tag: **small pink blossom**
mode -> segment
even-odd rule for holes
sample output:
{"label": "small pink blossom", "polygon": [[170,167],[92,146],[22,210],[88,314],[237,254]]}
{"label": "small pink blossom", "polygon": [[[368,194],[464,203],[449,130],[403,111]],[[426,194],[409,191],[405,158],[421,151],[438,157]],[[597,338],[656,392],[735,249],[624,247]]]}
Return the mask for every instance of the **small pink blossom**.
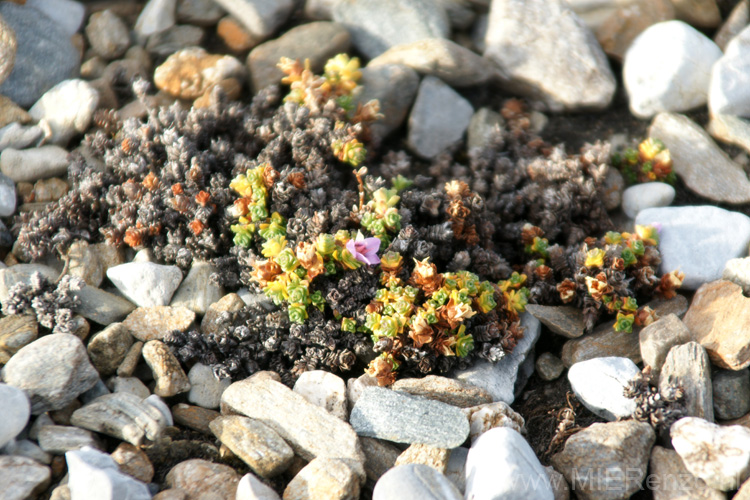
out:
{"label": "small pink blossom", "polygon": [[380,259],[377,255],[381,242],[377,237],[370,237],[372,238],[354,239],[350,239],[346,244],[346,249],[360,262],[370,265],[376,265],[380,263]]}

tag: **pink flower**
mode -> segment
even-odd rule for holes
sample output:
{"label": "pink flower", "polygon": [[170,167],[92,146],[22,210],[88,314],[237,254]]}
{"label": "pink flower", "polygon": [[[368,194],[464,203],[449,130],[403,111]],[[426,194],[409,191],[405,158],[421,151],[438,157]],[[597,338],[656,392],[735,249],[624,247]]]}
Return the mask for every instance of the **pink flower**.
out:
{"label": "pink flower", "polygon": [[376,265],[380,263],[380,259],[377,255],[381,242],[378,238],[374,237],[369,238],[364,238],[350,239],[346,244],[346,249],[360,262],[370,265]]}

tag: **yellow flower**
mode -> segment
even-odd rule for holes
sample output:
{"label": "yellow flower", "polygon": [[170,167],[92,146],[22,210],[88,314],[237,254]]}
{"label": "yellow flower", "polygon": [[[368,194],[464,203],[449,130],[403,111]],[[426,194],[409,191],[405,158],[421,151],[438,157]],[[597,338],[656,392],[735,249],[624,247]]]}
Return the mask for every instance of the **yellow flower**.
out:
{"label": "yellow flower", "polygon": [[597,267],[601,268],[604,264],[604,258],[606,254],[604,250],[597,248],[588,251],[584,265],[587,267]]}
{"label": "yellow flower", "polygon": [[283,236],[275,236],[265,242],[262,246],[262,255],[267,258],[273,258],[277,256],[285,248],[286,242],[286,238]]}

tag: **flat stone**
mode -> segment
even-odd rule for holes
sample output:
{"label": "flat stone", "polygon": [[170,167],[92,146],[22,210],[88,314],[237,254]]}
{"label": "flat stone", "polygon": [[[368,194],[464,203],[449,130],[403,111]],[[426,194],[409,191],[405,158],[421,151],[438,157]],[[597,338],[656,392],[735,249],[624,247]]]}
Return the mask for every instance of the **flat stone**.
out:
{"label": "flat stone", "polygon": [[356,474],[345,461],[339,459],[324,457],[317,457],[299,471],[289,483],[284,491],[283,500],[310,500],[326,498],[332,500],[355,500],[359,498],[360,490],[360,483]]}
{"label": "flat stone", "polygon": [[487,82],[494,76],[492,67],[479,55],[449,40],[440,38],[430,38],[391,47],[385,52],[369,62],[368,67],[396,64],[409,67],[421,74],[434,76],[453,87],[461,87],[479,85]]}
{"label": "flat stone", "polygon": [[711,114],[723,114],[750,117],[750,94],[745,88],[750,82],[750,66],[745,55],[750,44],[750,29],[745,28],[727,44],[724,54],[714,65],[712,69],[708,98]]}
{"label": "flat stone", "polygon": [[288,444],[272,429],[260,421],[237,415],[218,417],[209,423],[209,427],[215,436],[253,470],[258,475],[265,478],[271,478],[284,472],[290,465],[294,456],[294,452]]}
{"label": "flat stone", "polygon": [[108,277],[123,295],[140,307],[166,306],[170,303],[172,296],[179,286],[183,277],[179,267],[172,265],[162,265],[149,262],[132,262],[109,268],[106,273]]}
{"label": "flat stone", "polygon": [[319,456],[345,459],[352,467],[356,467],[361,481],[364,481],[365,475],[362,466],[364,458],[357,436],[351,426],[332,415],[322,408],[312,404],[279,382],[273,380],[269,377],[254,377],[234,383],[223,392],[221,406],[223,414],[232,411],[261,421],[278,433],[293,449],[297,455],[308,461]]}
{"label": "flat stone", "polygon": [[176,11],[176,18],[178,22],[208,27],[216,24],[225,14],[224,9],[212,0],[178,0]]}
{"label": "flat stone", "polygon": [[87,446],[95,448],[100,448],[101,446],[94,434],[87,430],[76,427],[57,425],[49,425],[43,427],[39,430],[38,439],[40,448],[46,452],[56,455],[60,455],[72,450],[77,450]]}
{"label": "flat stone", "polygon": [[394,390],[438,401],[461,408],[468,408],[492,402],[492,396],[485,390],[467,383],[454,379],[433,375],[429,375],[423,378],[408,378],[398,380],[390,387]]}
{"label": "flat stone", "polygon": [[87,349],[90,360],[101,376],[107,376],[115,373],[119,365],[123,361],[134,341],[134,339],[126,327],[121,323],[113,323],[100,332],[93,336],[88,345]]}
{"label": "flat stone", "polygon": [[121,321],[132,312],[133,312],[136,306],[126,299],[119,296],[92,286],[86,286],[80,290],[73,293],[80,301],[80,305],[74,309],[75,312],[88,319],[102,325],[108,325],[115,322]]}
{"label": "flat stone", "polygon": [[520,433],[525,432],[525,422],[522,416],[516,412],[506,403],[501,401],[497,402],[484,404],[464,409],[463,411],[469,421],[470,427],[470,432],[469,437],[473,443],[480,436],[491,429],[498,427],[507,427],[515,430]]}
{"label": "flat stone", "polygon": [[26,0],[24,4],[27,7],[34,8],[51,19],[70,36],[76,34],[79,30],[83,22],[85,15],[85,6],[80,2],[72,0]]}
{"label": "flat stone", "polygon": [[126,317],[123,323],[135,338],[142,341],[147,342],[151,340],[160,340],[168,333],[174,330],[185,331],[190,327],[195,318],[195,313],[184,307],[156,306],[154,307],[140,307],[136,309]]}
{"label": "flat stone", "polygon": [[714,201],[735,204],[747,203],[750,199],[750,182],[741,166],[734,162],[720,149],[703,129],[684,115],[663,112],[656,115],[649,129],[648,136],[661,139],[670,151],[670,155],[673,161],[673,170],[693,192]]}
{"label": "flat stone", "polygon": [[683,321],[695,340],[705,348],[713,364],[725,369],[739,370],[750,366],[750,332],[745,314],[748,299],[742,295],[742,288],[728,281],[722,280],[704,284],[695,294],[691,305]]}
{"label": "flat stone", "polygon": [[168,346],[159,340],[152,340],[145,343],[142,353],[143,358],[151,369],[153,373],[156,384],[154,390],[154,394],[163,397],[170,397],[180,393],[189,391],[191,387],[189,380],[175,356],[172,353]]}
{"label": "flat stone", "polygon": [[533,498],[541,500],[554,500],[553,492],[546,472],[526,440],[515,430],[503,427],[489,430],[473,443],[466,460],[466,483],[465,498],[500,498],[515,499]]}
{"label": "flat stone", "polygon": [[167,29],[174,25],[176,21],[175,18],[176,0],[149,0],[143,8],[137,20],[133,29],[137,37],[141,41],[145,41],[149,36]]}
{"label": "flat stone", "polygon": [[672,424],[670,431],[672,445],[679,455],[688,471],[694,476],[704,481],[709,487],[723,491],[735,490],[750,474],[750,429],[740,426],[719,426],[698,417],[685,417]]}
{"label": "flat stone", "polygon": [[85,347],[78,337],[68,334],[50,334],[38,339],[19,350],[2,369],[3,380],[8,384],[23,390],[30,397],[32,414],[37,415],[46,411],[62,409],[80,395],[95,385],[99,379],[99,375],[89,361]]}
{"label": "flat stone", "polygon": [[450,32],[448,17],[443,9],[436,8],[433,3],[423,0],[350,0],[336,3],[332,9],[333,20],[345,26],[352,36],[352,41],[359,52],[372,59],[394,46],[431,38],[447,38]]}
{"label": "flat stone", "polygon": [[568,379],[577,398],[592,412],[605,419],[610,421],[631,416],[636,409],[636,404],[634,400],[625,396],[623,392],[630,380],[641,372],[638,368],[629,358],[615,357],[604,357],[582,361],[571,366],[568,372]]}
{"label": "flat stone", "polygon": [[563,451],[552,456],[551,463],[558,472],[562,473],[577,495],[584,498],[601,499],[627,498],[641,488],[641,484],[646,475],[649,456],[656,437],[653,429],[650,424],[630,420],[618,422],[595,423],[570,437],[566,442]]}
{"label": "flat stone", "polygon": [[726,420],[735,419],[741,417],[750,412],[750,376],[748,368],[739,371],[725,370],[716,370],[712,376],[712,388],[714,413],[717,419]]}
{"label": "flat stone", "polygon": [[679,455],[673,450],[657,446],[653,447],[649,463],[650,472],[654,477],[656,487],[651,488],[654,496],[654,500],[676,500],[680,498],[685,498],[686,492],[690,492],[690,498],[705,500],[725,500],[726,496],[720,491],[708,487],[704,481],[693,476],[686,468]]}
{"label": "flat stone", "polygon": [[118,464],[120,471],[144,483],[150,483],[154,475],[154,469],[153,465],[145,452],[129,443],[120,443],[116,449],[110,455],[113,460]]}
{"label": "flat stone", "polygon": [[639,341],[641,354],[644,365],[651,367],[652,373],[658,377],[670,349],[675,346],[684,344],[692,340],[692,336],[690,332],[683,322],[674,314],[669,314],[658,319],[653,323],[643,328],[639,333]]}
{"label": "flat stone", "polygon": [[351,411],[350,423],[358,435],[378,438],[401,443],[421,443],[438,447],[451,448],[461,445],[469,435],[469,425],[466,418],[458,408],[440,402],[427,400],[388,389],[373,387],[365,390]]}
{"label": "flat stone", "polygon": [[630,1],[605,3],[606,7],[614,7],[614,10],[592,29],[606,54],[618,60],[622,60],[634,39],[650,26],[657,23],[674,19],[674,8],[671,0],[632,0]]}
{"label": "flat stone", "polygon": [[339,53],[348,53],[352,42],[349,33],[344,27],[338,24],[329,22],[314,22],[301,25],[291,29],[278,38],[261,44],[254,48],[248,55],[246,64],[249,72],[253,91],[257,92],[269,85],[278,84],[285,75],[277,66],[282,57],[304,61],[309,59],[311,70],[317,74],[321,73],[327,61]]}
{"label": "flat stone", "polygon": [[110,8],[90,15],[85,31],[91,47],[98,55],[107,60],[114,59],[124,54],[130,45],[130,38],[128,28],[121,18],[116,15]]}
{"label": "flat stone", "polygon": [[746,27],[750,21],[750,4],[744,0],[740,0],[734,7],[714,36],[713,41],[724,51],[728,43]]}
{"label": "flat stone", "polygon": [[445,473],[450,454],[450,450],[445,448],[435,447],[423,444],[412,444],[399,455],[394,465],[396,467],[408,464],[420,464],[430,466],[442,474]]}
{"label": "flat stone", "polygon": [[659,382],[660,391],[664,394],[669,386],[682,388],[684,395],[685,416],[695,416],[710,421],[714,420],[711,374],[711,368],[706,350],[696,342],[688,342],[688,343],[671,348],[663,365]]}
{"label": "flat stone", "polygon": [[624,190],[622,197],[622,208],[626,215],[632,219],[635,219],[639,212],[645,209],[669,206],[672,202],[676,194],[675,189],[669,184],[658,182],[650,182],[631,186]]}
{"label": "flat stone", "polygon": [[22,348],[37,339],[38,335],[38,324],[34,316],[30,315],[12,315],[0,319],[0,364],[6,364],[12,356]]}
{"label": "flat stone", "polygon": [[309,402],[325,409],[333,415],[347,422],[348,414],[346,395],[346,385],[342,378],[331,373],[320,370],[306,371],[297,380],[293,388],[294,392],[300,394]]}
{"label": "flat stone", "polygon": [[151,495],[147,486],[142,482],[135,479],[120,471],[118,465],[113,458],[107,454],[87,447],[79,450],[70,451],[65,454],[68,471],[68,485],[70,489],[70,499],[93,500],[97,499],[106,500],[124,499],[131,500],[149,500]]}
{"label": "flat stone", "polygon": [[19,456],[30,458],[40,463],[48,465],[52,462],[53,456],[43,450],[35,443],[27,439],[20,440],[10,443],[3,449],[3,454]]}
{"label": "flat stone", "polygon": [[202,459],[191,459],[180,463],[172,468],[166,477],[167,484],[174,488],[183,490],[188,494],[188,498],[210,498],[218,500],[235,500],[236,492],[240,477],[232,468],[226,465],[213,463]]}
{"label": "flat stone", "polygon": [[193,100],[201,96],[211,87],[223,80],[234,78],[240,81],[244,81],[246,71],[243,65],[235,57],[210,54],[200,47],[190,47],[170,55],[164,63],[156,68],[153,79],[156,87],[174,97]]}
{"label": "flat stone", "polygon": [[170,304],[172,306],[178,306],[185,307],[193,311],[199,315],[205,315],[210,305],[219,300],[224,294],[222,287],[212,283],[209,278],[212,273],[216,272],[216,267],[207,262],[199,261],[194,261],[187,275],[173,295]]}
{"label": "flat stone", "polygon": [[293,10],[294,4],[293,0],[216,0],[225,10],[241,21],[248,30],[255,36],[260,39],[267,39],[285,22]]}
{"label": "flat stone", "polygon": [[219,20],[216,30],[217,34],[231,52],[237,53],[249,51],[260,42],[247,30],[241,22],[232,16],[226,16]]}
{"label": "flat stone", "polygon": [[692,25],[702,28],[715,28],[721,23],[721,14],[717,4],[716,0],[671,0],[674,6],[677,17]]}
{"label": "flat stone", "polygon": [[281,497],[271,488],[259,480],[256,476],[251,473],[248,473],[241,478],[237,488],[236,496],[236,500],[281,500]]}
{"label": "flat stone", "polygon": [[740,147],[746,151],[750,151],[750,121],[739,117],[727,114],[711,114],[706,129],[711,136],[723,143],[730,144]]}
{"label": "flat stone", "polygon": [[533,304],[528,304],[526,310],[540,321],[554,333],[567,338],[577,338],[583,335],[584,329],[583,314],[580,309],[569,306],[548,306]]}
{"label": "flat stone", "polygon": [[535,368],[536,372],[542,380],[549,381],[556,380],[561,375],[565,368],[565,366],[561,359],[549,352],[544,352],[535,360]]}
{"label": "flat stone", "polygon": [[219,407],[222,393],[231,383],[231,379],[218,379],[214,376],[213,371],[209,366],[197,363],[189,370],[188,377],[191,387],[188,396],[188,400],[192,403],[205,408],[214,409]]}
{"label": "flat stone", "polygon": [[51,145],[45,145],[34,149],[18,150],[11,148],[4,149],[0,155],[0,169],[2,173],[16,182],[26,181],[31,182],[44,178],[60,176],[67,172],[68,162],[68,152],[59,146]]}
{"label": "flat stone", "polygon": [[408,464],[392,468],[378,481],[373,492],[373,500],[387,500],[395,498],[415,498],[435,500],[458,500],[464,498],[456,487],[442,474],[431,467],[420,464]]}
{"label": "flat stone", "polygon": [[0,405],[3,409],[3,418],[0,424],[0,450],[16,438],[26,426],[30,415],[30,404],[29,399],[23,391],[17,388],[0,382]]}
{"label": "flat stone", "polygon": [[3,493],[3,498],[11,500],[19,499],[34,498],[44,492],[49,485],[51,477],[51,471],[49,467],[45,466],[30,458],[18,456],[6,456],[0,455],[0,484],[4,484]]}
{"label": "flat stone", "polygon": [[179,403],[171,408],[175,423],[209,435],[212,435],[209,425],[211,421],[220,416],[219,412],[207,409],[197,406],[188,405],[183,403]]}

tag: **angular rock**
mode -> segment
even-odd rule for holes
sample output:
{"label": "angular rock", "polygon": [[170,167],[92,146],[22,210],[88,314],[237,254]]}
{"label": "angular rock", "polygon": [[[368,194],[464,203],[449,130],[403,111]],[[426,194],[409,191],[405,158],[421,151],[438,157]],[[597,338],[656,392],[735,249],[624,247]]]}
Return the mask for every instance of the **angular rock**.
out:
{"label": "angular rock", "polygon": [[120,470],[126,474],[144,483],[150,483],[154,475],[154,467],[150,460],[144,451],[128,443],[121,443],[110,455],[113,460],[117,463]]}
{"label": "angular rock", "polygon": [[641,488],[641,484],[646,475],[649,456],[656,437],[653,429],[650,424],[630,420],[621,422],[595,423],[570,437],[566,442],[563,451],[552,456],[551,461],[554,469],[563,474],[577,495],[586,498],[608,499],[627,498]]}
{"label": "angular rock", "polygon": [[116,372],[119,365],[123,360],[134,342],[134,339],[126,327],[121,323],[113,323],[100,332],[93,336],[88,345],[87,349],[90,360],[101,376],[107,376]]}
{"label": "angular rock", "polygon": [[723,114],[750,117],[750,93],[745,89],[750,83],[750,64],[747,60],[746,54],[750,43],[750,29],[746,28],[729,42],[723,55],[714,65],[711,74],[709,93],[709,108],[712,114]]}
{"label": "angular rock", "polygon": [[50,18],[70,36],[76,34],[79,30],[83,22],[86,13],[84,5],[80,2],[72,0],[26,0],[25,6],[35,9]]}
{"label": "angular rock", "polygon": [[4,447],[16,437],[25,428],[30,416],[30,401],[26,394],[21,390],[15,387],[0,382],[0,406],[3,410],[3,418],[0,422],[0,450]]}
{"label": "angular rock", "polygon": [[274,33],[279,26],[284,23],[290,14],[294,6],[293,0],[216,0],[225,10],[241,21],[248,30],[255,36],[260,39],[267,39]]}
{"label": "angular rock", "polygon": [[156,68],[153,79],[156,86],[170,95],[182,99],[195,99],[204,94],[207,90],[221,81],[232,77],[242,82],[245,77],[245,68],[235,57],[210,54],[200,47],[193,47],[184,49],[169,56],[163,64]]}
{"label": "angular rock", "polygon": [[88,500],[96,498],[106,500],[126,499],[131,500],[149,500],[151,495],[146,484],[125,474],[120,471],[116,462],[108,455],[92,448],[84,448],[76,451],[70,451],[65,454],[69,476],[68,483],[71,498]]}
{"label": "angular rock", "polygon": [[142,350],[144,343],[140,341],[136,341],[131,347],[123,360],[117,368],[117,375],[121,377],[128,377],[132,376],[139,361],[140,362]]}
{"label": "angular rock", "polygon": [[189,391],[191,387],[189,380],[178,361],[167,345],[158,340],[152,340],[145,343],[142,352],[142,356],[152,371],[156,382],[154,390],[154,394],[163,397],[170,397],[180,393]]}
{"label": "angular rock", "polygon": [[675,314],[670,314],[660,318],[652,324],[645,327],[639,332],[640,351],[644,364],[651,367],[652,373],[658,377],[660,373],[665,360],[670,349],[674,346],[684,344],[692,340],[692,335],[683,322]]}
{"label": "angular rock", "polygon": [[215,436],[251,468],[257,475],[266,478],[274,477],[284,472],[290,465],[294,456],[294,452],[288,444],[272,429],[258,420],[240,416],[235,415],[216,418],[209,423],[209,427]]}
{"label": "angular rock", "polygon": [[35,498],[46,490],[49,485],[51,477],[51,472],[50,468],[37,462],[30,458],[18,456],[4,456],[0,455],[0,484],[4,484],[3,491],[3,499],[18,499]]}
{"label": "angular rock", "polygon": [[726,496],[722,492],[708,487],[704,481],[693,476],[688,471],[677,453],[673,450],[654,445],[649,463],[650,472],[654,478],[654,485],[652,489],[654,496],[654,500],[668,500],[685,498],[686,492],[690,492],[690,497],[699,500],[725,500]]}
{"label": "angular rock", "polygon": [[137,20],[133,29],[136,35],[140,41],[144,41],[150,36],[165,30],[169,28],[175,24],[175,18],[176,0],[149,0],[142,10]]}
{"label": "angular rock", "polygon": [[635,219],[639,212],[645,209],[669,206],[672,202],[676,194],[675,190],[671,185],[660,182],[650,182],[632,186],[624,190],[622,197],[622,208],[626,215],[632,219]]}
{"label": "angular rock", "polygon": [[670,429],[671,440],[675,450],[679,455],[688,471],[696,477],[703,480],[709,487],[724,491],[735,489],[750,475],[750,429],[740,426],[722,427],[697,417],[685,417],[674,423]]}
{"label": "angular rock", "polygon": [[50,425],[40,428],[38,436],[38,441],[40,448],[46,452],[56,455],[61,455],[69,451],[76,450],[86,447],[101,448],[101,446],[93,433],[87,430],[76,427],[59,425]]}
{"label": "angular rock", "polygon": [[108,325],[115,322],[120,321],[134,311],[135,305],[126,299],[95,287],[87,286],[73,293],[82,302],[73,311],[88,319],[102,325]]}
{"label": "angular rock", "polygon": [[671,348],[662,367],[659,383],[660,391],[664,393],[668,386],[682,387],[684,395],[685,415],[698,417],[710,421],[714,420],[711,374],[711,368],[706,350],[696,342],[688,342],[688,343]]}
{"label": "angular rock", "polygon": [[567,338],[577,338],[583,335],[584,329],[583,315],[580,309],[569,306],[548,306],[533,304],[528,304],[526,310],[551,330],[552,332]]}
{"label": "angular rock", "polygon": [[217,34],[228,48],[234,53],[247,52],[258,44],[260,40],[256,39],[237,19],[232,16],[227,16],[219,20],[216,30]]}
{"label": "angular rock", "polygon": [[447,465],[451,451],[448,449],[430,446],[423,444],[412,444],[399,455],[394,465],[396,467],[408,464],[420,464],[430,466],[442,474],[446,471]]}
{"label": "angular rock", "polygon": [[456,487],[442,474],[431,467],[420,464],[409,464],[395,467],[381,477],[375,486],[373,493],[373,500],[388,500],[394,498],[415,498],[437,500],[459,500],[463,497]]}
{"label": "angular rock", "polygon": [[216,268],[208,262],[198,261],[194,261],[187,275],[178,288],[172,297],[170,305],[185,307],[200,315],[204,315],[210,305],[217,301],[224,295],[222,287],[212,283],[209,278],[212,273],[216,272]]}
{"label": "angular rock", "polygon": [[35,443],[27,439],[13,442],[8,444],[3,450],[3,454],[19,456],[30,458],[40,463],[48,465],[52,462],[52,456],[43,450]]}
{"label": "angular rock", "polygon": [[671,0],[674,5],[677,17],[692,25],[702,28],[713,28],[718,26],[721,21],[721,15],[716,0]]}
{"label": "angular rock", "polygon": [[630,380],[641,372],[638,368],[629,358],[615,357],[604,357],[582,361],[571,366],[568,372],[568,379],[576,396],[589,410],[605,419],[610,421],[631,416],[636,409],[636,404],[634,400],[625,396],[623,392]]}
{"label": "angular rock", "polygon": [[318,499],[343,500],[355,500],[359,498],[360,490],[360,483],[356,474],[345,461],[339,459],[324,457],[317,457],[310,461],[289,483],[284,491],[283,498],[287,500],[314,500]]}
{"label": "angular rock", "polygon": [[248,473],[241,478],[238,484],[236,495],[236,500],[281,500],[278,494],[271,488],[259,480],[256,476],[251,473]]}
{"label": "angular rock", "polygon": [[179,286],[183,277],[179,267],[172,265],[167,266],[148,262],[132,262],[109,268],[106,272],[107,276],[123,295],[140,307],[166,306],[170,303],[172,296]]}
{"label": "angular rock", "polygon": [[535,363],[536,372],[542,380],[549,381],[557,379],[562,373],[565,368],[565,366],[561,359],[548,352],[544,352],[538,357]]}
{"label": "angular rock", "polygon": [[209,425],[211,421],[220,416],[219,412],[195,406],[180,403],[172,407],[172,414],[176,423],[194,430],[210,435],[211,431]]}
{"label": "angular rock", "polygon": [[135,377],[112,377],[107,382],[107,386],[113,393],[117,393],[121,392],[133,394],[143,399],[147,398],[151,393],[141,380]]}
{"label": "angular rock", "polygon": [[346,386],[343,380],[338,376],[331,373],[320,370],[306,371],[296,380],[293,390],[304,397],[307,401],[323,408],[333,415],[347,422],[348,413],[346,395]]}
{"label": "angular rock", "polygon": [[7,148],[0,153],[0,169],[2,173],[16,182],[33,182],[40,179],[64,175],[67,171],[68,163],[68,152],[59,146],[49,145],[37,148],[22,150]]}
{"label": "angular rock", "polygon": [[12,315],[0,319],[0,364],[6,364],[12,356],[22,348],[37,339],[38,335],[38,324],[34,316],[30,315]]}
{"label": "angular rock", "polygon": [[124,22],[109,8],[91,15],[85,30],[88,39],[94,52],[103,58],[108,60],[116,58],[123,55],[130,45],[130,38],[128,28]]}
{"label": "angular rock", "polygon": [[469,435],[469,425],[466,418],[458,408],[440,402],[427,400],[388,389],[373,387],[365,390],[351,411],[350,423],[358,435],[403,443],[418,443],[431,445],[437,447],[452,448],[461,445]]}
{"label": "angular rock", "polygon": [[183,23],[209,27],[215,25],[225,14],[224,10],[212,0],[178,0],[176,11],[176,18],[179,23]]}
{"label": "angular rock", "polygon": [[226,465],[213,463],[202,459],[191,459],[182,462],[172,468],[166,477],[167,484],[174,488],[183,490],[188,494],[188,498],[210,498],[218,500],[234,500],[240,477],[232,468]]}
{"label": "angular rock", "polygon": [[434,375],[429,375],[423,378],[408,378],[398,380],[390,387],[394,390],[438,401],[461,408],[469,408],[492,402],[492,396],[484,390],[468,383],[453,379]]}
{"label": "angular rock", "polygon": [[714,201],[735,204],[747,203],[750,199],[750,182],[741,166],[732,161],[713,141],[705,131],[686,116],[667,112],[656,115],[649,129],[648,136],[661,139],[670,151],[673,162],[673,171],[684,181],[688,188],[700,195]]}
{"label": "angular rock", "polygon": [[746,27],[750,21],[750,4],[745,0],[740,0],[735,6],[715,35],[713,39],[716,44],[724,51],[728,43]]}
{"label": "angular rock", "polygon": [[491,429],[498,427],[507,427],[515,430],[520,433],[525,432],[525,422],[522,416],[513,410],[505,403],[500,401],[464,409],[463,411],[470,423],[470,432],[469,437],[473,443],[480,436]]}
{"label": "angular rock", "polygon": [[712,376],[712,388],[714,413],[717,419],[728,420],[741,417],[750,412],[750,374],[748,369],[738,371],[720,370],[715,371]]}
{"label": "angular rock", "polygon": [[219,407],[222,393],[231,383],[231,379],[218,379],[214,376],[213,371],[209,366],[197,363],[190,369],[188,376],[189,382],[191,387],[188,396],[188,400],[192,403],[205,408],[214,409]]}
{"label": "angular rock", "polygon": [[159,306],[154,307],[140,307],[136,309],[126,317],[123,323],[135,338],[145,342],[162,339],[168,333],[174,330],[185,331],[190,327],[195,318],[195,312],[183,307]]}

